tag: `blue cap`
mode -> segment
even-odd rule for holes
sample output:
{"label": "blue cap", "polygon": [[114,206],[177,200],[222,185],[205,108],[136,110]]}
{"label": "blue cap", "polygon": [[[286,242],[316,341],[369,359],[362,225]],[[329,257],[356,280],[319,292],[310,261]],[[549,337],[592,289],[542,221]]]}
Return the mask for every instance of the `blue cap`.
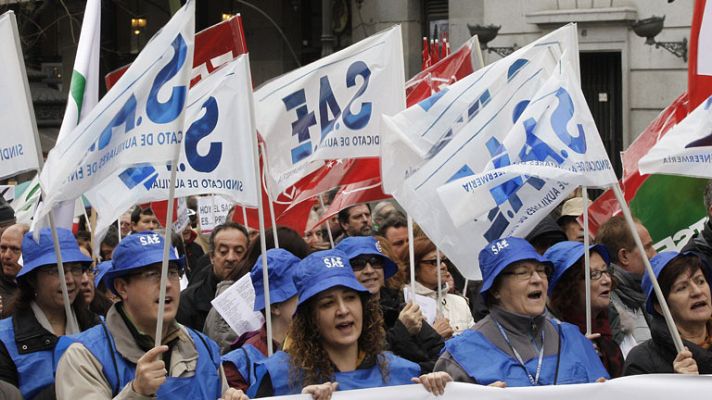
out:
{"label": "blue cap", "polygon": [[[651,265],[656,278],[659,278],[662,271],[670,262],[679,257],[690,256],[700,257],[698,255],[692,252],[686,252],[680,253],[673,251],[665,251],[658,254],[650,260]],[[646,296],[646,310],[650,315],[657,313],[653,306],[653,299],[655,296],[652,282],[647,273],[644,273],[641,284],[643,292]],[[709,268],[704,261],[701,260],[702,270],[712,291],[712,281],[709,279],[712,278]]]}
{"label": "blue cap", "polygon": [[342,240],[335,248],[344,252],[350,261],[351,260],[361,255],[375,255],[381,257],[384,263],[384,278],[387,279],[394,275],[397,271],[397,265],[382,252],[382,248],[378,240],[371,236],[351,236]]}
{"label": "blue cap", "polygon": [[298,291],[299,301],[298,305],[302,304],[312,297],[322,292],[337,286],[343,286],[354,290],[358,292],[369,293],[357,280],[349,263],[347,255],[342,251],[334,249],[315,252],[305,258],[297,265],[294,277],[294,281]]}
{"label": "blue cap", "polygon": [[[553,272],[549,282],[548,291],[550,295],[554,288],[562,278],[565,272],[584,256],[584,244],[577,241],[563,241],[555,244],[546,251],[544,255],[554,266]],[[594,251],[602,257],[607,266],[611,265],[608,252],[605,246],[601,244],[594,244],[589,247],[589,251]]]}
{"label": "blue cap", "polygon": [[[275,248],[267,250],[268,275],[270,295],[270,304],[279,303],[288,300],[297,294],[297,289],[294,284],[293,277],[296,266],[301,260],[287,250]],[[260,255],[257,260],[250,273],[250,277],[255,291],[254,311],[259,311],[265,309],[264,288],[262,261],[262,255]]]}
{"label": "blue cap", "polygon": [[102,281],[102,280],[106,274],[112,267],[112,262],[113,261],[109,260],[101,263],[96,266],[94,277],[94,283],[95,287],[98,287]]}
{"label": "blue cap", "polygon": [[479,252],[479,263],[483,279],[483,283],[480,289],[482,296],[486,298],[487,292],[491,287],[499,274],[510,265],[517,262],[527,260],[532,260],[549,266],[553,266],[548,260],[539,254],[529,242],[524,239],[515,237],[508,237],[492,241]]}
{"label": "blue cap", "polygon": [[[114,291],[114,286],[113,282],[115,278],[128,274],[135,270],[154,264],[162,262],[163,254],[164,239],[160,234],[150,231],[144,231],[146,232],[134,233],[125,237],[117,246],[114,251],[112,258],[112,268],[107,271],[105,277],[105,283],[110,290]],[[169,252],[169,261],[173,261],[183,266],[183,259],[178,256],[176,249],[173,246]]]}
{"label": "blue cap", "polygon": [[[45,228],[40,231],[39,243],[33,239],[33,232],[26,233],[23,238],[22,247],[23,266],[16,276],[18,278],[40,267],[48,265],[56,265],[57,261],[51,232],[49,228]],[[57,228],[56,231],[63,263],[79,262],[82,263],[91,263],[92,259],[81,252],[74,236],[70,230],[63,228]]]}

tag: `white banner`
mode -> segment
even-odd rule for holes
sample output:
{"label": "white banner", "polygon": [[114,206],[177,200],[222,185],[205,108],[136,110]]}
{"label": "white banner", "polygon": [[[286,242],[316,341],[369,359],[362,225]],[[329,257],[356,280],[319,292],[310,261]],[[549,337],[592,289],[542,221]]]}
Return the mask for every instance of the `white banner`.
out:
{"label": "white banner", "polygon": [[[450,182],[438,188],[439,196],[457,227],[475,218],[485,218],[488,212],[511,200],[512,195],[518,197],[523,206],[518,208],[514,207],[512,219],[520,226],[534,226],[549,213],[544,211],[550,203],[557,205],[561,192],[568,192],[567,188],[580,186],[595,187],[606,187],[616,183],[617,179],[590,111],[578,83],[572,79],[574,72],[567,62],[557,69],[527,105],[513,124],[498,127],[492,126],[473,139],[462,150],[487,147],[492,143],[498,143],[504,153],[508,149],[522,149],[518,152],[507,152],[507,161],[503,162],[504,155],[497,156],[485,164],[481,173],[463,177]],[[508,236],[524,230],[514,225],[509,232],[505,231],[502,236]],[[524,183],[532,183],[529,187],[523,189]],[[478,162],[479,157],[473,157],[473,164]],[[545,179],[532,180],[531,176]]]}
{"label": "white banner", "polygon": [[405,108],[404,71],[401,32],[400,26],[395,26],[365,39],[345,49],[282,76],[265,84],[255,92],[255,111],[258,131],[265,141],[270,176],[268,188],[273,198],[303,177],[323,164],[323,159],[374,157],[379,155],[381,114],[392,115]]}
{"label": "white banner", "polygon": [[647,174],[658,173],[687,176],[709,179],[712,178],[712,95],[680,122],[672,128],[639,160],[638,165],[641,174]]}
{"label": "white banner", "polygon": [[[647,400],[692,399],[705,399],[712,390],[712,376],[708,375],[653,374],[619,378],[600,383],[543,386],[516,388],[496,388],[474,384],[458,383],[447,383],[443,396],[436,397],[443,400],[486,400],[490,399],[505,400],[602,400],[627,400],[634,398]],[[395,386],[335,392],[331,398],[335,400],[390,400],[397,399],[420,400],[430,400],[437,398],[418,385]],[[264,399],[297,400],[312,400],[312,395],[298,395],[270,397]]]}
{"label": "white banner", "polygon": [[15,175],[26,171],[39,169],[38,152],[35,142],[36,132],[36,126],[22,52],[20,47],[15,15],[11,10],[0,16],[0,63],[0,119],[0,124],[3,132],[0,147],[0,179]]}
{"label": "white banner", "polygon": [[157,163],[176,158],[178,148],[183,138],[184,126],[184,114],[193,59],[195,0],[189,0],[149,42],[123,76],[69,135],[66,139],[58,141],[51,153],[39,178],[46,196],[46,205],[36,218],[41,218],[60,201],[74,199],[99,184],[105,179],[118,173],[123,168],[150,160]]}
{"label": "white banner", "polygon": [[202,196],[197,198],[198,212],[198,219],[201,233],[208,234],[218,225],[225,223],[227,215],[234,204],[220,196],[213,195],[211,196]]}
{"label": "white banner", "polygon": [[[541,146],[536,135],[530,135],[528,144],[520,139],[520,147],[508,148],[499,139],[492,137],[483,140],[491,131],[509,132],[515,123],[526,124],[519,130],[535,132],[536,122],[521,118],[542,89],[557,71],[562,61],[578,67],[578,47],[575,25],[569,24],[506,57],[477,71],[427,99],[393,117],[384,117],[381,163],[385,189],[390,192],[435,243],[468,279],[479,280],[481,276],[477,263],[478,252],[490,241],[501,237],[508,232],[523,236],[535,225],[530,218],[526,224],[519,224],[515,216],[524,207],[521,199],[541,190],[550,196],[540,211],[544,213],[553,209],[574,187],[569,185],[553,190],[555,186],[537,178],[521,179],[508,182],[490,194],[498,200],[507,199],[499,207],[491,209],[485,218],[468,220],[456,227],[437,193],[437,189],[444,184],[483,171],[493,159],[496,167],[508,166],[515,158],[536,160],[542,158],[540,152],[551,149]],[[556,96],[553,113],[561,115],[556,132],[572,137],[579,135],[578,121],[574,121],[570,95],[562,93]]]}
{"label": "white banner", "polygon": [[[175,197],[182,197],[213,193],[220,194],[232,202],[254,207],[257,203],[257,189],[252,148],[256,136],[250,113],[249,101],[251,86],[249,79],[249,60],[247,55],[242,55],[204,78],[189,90],[185,124],[188,128],[181,144],[175,188]],[[167,199],[170,179],[170,171],[165,164],[147,164],[135,166],[108,178],[86,194],[91,204],[99,210],[99,217],[96,230],[101,233],[127,209],[133,204]]]}

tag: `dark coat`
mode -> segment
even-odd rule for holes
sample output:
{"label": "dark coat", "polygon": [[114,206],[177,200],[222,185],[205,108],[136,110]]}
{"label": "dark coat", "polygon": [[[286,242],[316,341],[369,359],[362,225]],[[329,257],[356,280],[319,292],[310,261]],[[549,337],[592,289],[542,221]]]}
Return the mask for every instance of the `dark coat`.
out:
{"label": "dark coat", "polygon": [[685,246],[683,247],[682,252],[690,251],[700,256],[703,261],[709,266],[712,267],[712,219],[708,219],[702,231],[691,238]]}
{"label": "dark coat", "polygon": [[[655,315],[651,320],[651,339],[640,344],[633,348],[628,355],[625,362],[623,375],[633,375],[655,373],[674,373],[673,362],[677,353],[663,316]],[[712,374],[712,351],[704,349],[690,342],[683,340],[683,344],[690,350],[697,364],[698,368],[700,374]]]}
{"label": "dark coat", "polygon": [[386,331],[386,339],[390,351],[401,357],[420,365],[422,374],[432,372],[434,366],[444,345],[444,341],[434,328],[424,321],[420,331],[415,335],[410,334],[403,323],[397,318],[404,305],[401,294],[397,290],[382,288],[380,292],[380,305],[383,312]]}
{"label": "dark coat", "polygon": [[212,265],[207,267],[207,273],[204,279],[191,283],[186,289],[181,292],[179,308],[175,319],[180,323],[196,330],[202,333],[208,313],[212,307],[211,302],[215,297],[217,286],[219,282],[213,271]]}

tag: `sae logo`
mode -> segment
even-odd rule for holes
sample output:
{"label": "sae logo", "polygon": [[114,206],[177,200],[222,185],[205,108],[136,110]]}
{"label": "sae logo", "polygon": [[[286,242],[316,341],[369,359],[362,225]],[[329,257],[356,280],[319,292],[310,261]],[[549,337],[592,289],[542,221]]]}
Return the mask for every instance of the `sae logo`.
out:
{"label": "sae logo", "polygon": [[142,246],[154,245],[155,244],[160,244],[160,237],[158,234],[154,233],[155,234],[147,235],[140,235],[139,239]]}
{"label": "sae logo", "polygon": [[490,248],[492,252],[494,255],[498,255],[499,252],[509,247],[508,241],[505,239],[501,239],[503,240],[497,241],[498,242],[492,244]]}
{"label": "sae logo", "polygon": [[327,268],[332,268],[336,267],[343,268],[344,266],[343,262],[341,257],[325,257],[323,258],[324,266]]}

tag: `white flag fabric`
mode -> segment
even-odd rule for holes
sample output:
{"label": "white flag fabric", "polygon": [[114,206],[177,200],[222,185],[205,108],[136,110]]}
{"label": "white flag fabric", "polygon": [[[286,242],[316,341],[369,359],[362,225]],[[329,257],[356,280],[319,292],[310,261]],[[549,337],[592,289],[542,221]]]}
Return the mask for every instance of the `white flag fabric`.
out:
{"label": "white flag fabric", "polygon": [[184,114],[193,59],[195,2],[189,0],[150,41],[118,82],[66,138],[58,142],[50,153],[40,178],[45,195],[45,206],[36,217],[41,218],[60,201],[75,199],[124,167],[135,165],[146,161],[161,162],[175,159],[184,131]]}
{"label": "white flag fabric", "polygon": [[648,174],[657,173],[687,176],[710,179],[712,175],[712,95],[669,131],[639,160],[638,165],[641,174]]}
{"label": "white flag fabric", "polygon": [[[250,101],[252,90],[250,79],[248,54],[244,54],[217,69],[189,90],[184,122],[187,128],[181,145],[176,180],[175,197],[182,197],[204,194],[219,194],[233,202],[256,208],[258,192],[254,167],[253,146],[257,136],[252,122]],[[99,212],[96,231],[99,236],[124,212],[134,204],[168,199],[170,171],[166,164],[146,163],[134,166],[110,177],[86,193],[86,197]]]}
{"label": "white flag fabric", "polygon": [[[517,223],[511,231],[503,232],[504,236],[525,234],[547,215],[550,204],[557,205],[562,193],[578,186],[597,187],[607,187],[616,184],[617,180],[599,133],[580,87],[574,77],[575,73],[567,61],[559,66],[526,106],[512,125],[498,127],[485,130],[462,148],[462,152],[477,147],[483,148],[497,142],[496,156],[486,163],[481,173],[463,177],[445,184],[438,189],[441,200],[456,226],[461,226],[474,219],[485,218],[487,213],[515,197],[520,200],[523,206],[511,210]],[[472,162],[479,164],[479,154]],[[508,149],[521,149],[517,153]]]}
{"label": "white flag fabric", "polygon": [[0,179],[39,168],[38,151],[35,143],[36,133],[36,126],[22,52],[19,43],[19,39],[15,16],[11,10],[0,16],[0,63],[0,119],[0,126],[4,132],[0,146]]}
{"label": "white flag fabric", "polygon": [[257,129],[265,141],[270,178],[267,185],[272,198],[277,198],[279,194],[303,177],[323,164],[324,159],[375,157],[379,155],[381,114],[392,115],[405,108],[404,70],[401,31],[398,25],[365,39],[345,49],[282,76],[265,84],[255,92],[255,109]]}
{"label": "white flag fabric", "polygon": [[[487,243],[508,233],[524,236],[535,224],[521,225],[515,217],[523,207],[522,197],[527,191],[545,189],[548,185],[541,179],[533,177],[511,181],[489,195],[501,200],[504,193],[506,201],[491,210],[484,218],[472,219],[456,226],[436,190],[444,184],[483,171],[492,159],[496,168],[511,164],[513,157],[539,159],[539,152],[549,149],[536,142],[517,148],[508,148],[496,137],[483,138],[493,135],[493,131],[505,133],[513,129],[515,123],[524,124],[523,116],[540,91],[558,71],[561,64],[569,63],[576,71],[578,67],[578,49],[576,26],[569,24],[520,49],[511,55],[481,69],[415,105],[392,117],[384,117],[381,163],[384,189],[393,195],[424,231],[469,280],[482,279],[477,263],[478,253]],[[579,136],[577,121],[572,119],[573,114],[571,98],[562,93],[553,104],[556,109],[551,112],[561,114],[559,131],[566,131],[573,137]],[[542,206],[541,212],[551,211],[574,187],[569,185],[550,193],[556,197]],[[578,78],[568,77],[578,86]]]}

